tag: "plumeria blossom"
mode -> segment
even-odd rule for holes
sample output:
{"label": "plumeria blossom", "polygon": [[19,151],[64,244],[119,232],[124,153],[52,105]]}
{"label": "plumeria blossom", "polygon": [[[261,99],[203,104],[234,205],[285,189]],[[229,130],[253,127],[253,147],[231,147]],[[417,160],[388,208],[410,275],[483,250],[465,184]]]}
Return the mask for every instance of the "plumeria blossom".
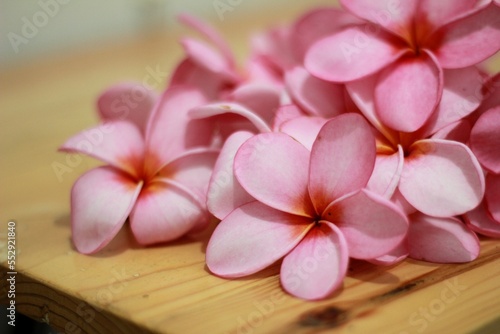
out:
{"label": "plumeria blossom", "polygon": [[[206,189],[218,152],[204,147],[211,137],[211,125],[202,121],[190,121],[186,112],[194,106],[204,103],[204,97],[198,91],[185,87],[170,88],[159,98],[152,111],[137,109],[135,116],[123,119],[118,115],[113,119],[114,96],[118,97],[130,91],[129,87],[117,86],[102,95],[98,103],[101,116],[106,114],[105,123],[76,135],[60,147],[61,151],[87,154],[104,162],[105,166],[95,168],[82,175],[73,186],[71,193],[71,214],[74,245],[80,253],[96,253],[110,242],[128,218],[134,235],[138,242],[144,245],[173,240],[187,233],[197,231],[205,227],[209,218],[205,205]],[[149,107],[148,103],[142,103],[142,107]],[[141,113],[148,121],[139,118]],[[145,132],[140,131],[146,122]],[[101,138],[91,142],[89,138]]]}
{"label": "plumeria blossom", "polygon": [[369,1],[365,0],[342,0],[342,5],[356,17],[364,20],[364,24],[352,24],[321,39],[312,45],[305,56],[305,67],[314,75],[322,79],[337,82],[349,82],[364,78],[377,73],[374,98],[376,114],[386,126],[401,132],[412,132],[422,127],[434,112],[441,98],[443,86],[443,70],[464,68],[477,64],[496,53],[500,48],[500,8],[489,1],[463,1],[445,0],[441,1],[425,0],[394,1],[390,0]]}
{"label": "plumeria blossom", "polygon": [[223,219],[214,232],[207,247],[207,265],[214,274],[224,277],[241,277],[260,271],[283,257],[280,276],[284,289],[295,296],[306,299],[319,299],[327,296],[340,287],[345,276],[349,257],[360,259],[369,259],[384,255],[397,246],[404,239],[408,227],[405,215],[392,203],[363,188],[370,177],[375,159],[375,141],[369,126],[360,115],[346,113],[327,122],[320,131],[311,151],[284,133],[267,133],[253,136],[241,146],[236,155],[234,165],[235,174],[242,187],[256,200],[240,206]]}

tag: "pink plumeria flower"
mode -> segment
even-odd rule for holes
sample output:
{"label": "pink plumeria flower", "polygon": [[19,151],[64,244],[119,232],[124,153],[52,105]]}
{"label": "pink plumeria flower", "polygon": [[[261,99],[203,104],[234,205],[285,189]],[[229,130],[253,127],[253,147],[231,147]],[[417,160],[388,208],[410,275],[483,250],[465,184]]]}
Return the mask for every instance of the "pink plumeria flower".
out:
{"label": "pink plumeria flower", "polygon": [[305,67],[314,75],[322,79],[337,82],[351,82],[377,73],[374,98],[375,108],[382,122],[392,129],[403,132],[412,132],[422,127],[431,116],[440,101],[443,87],[443,70],[463,68],[477,64],[496,53],[500,48],[500,8],[489,1],[464,1],[444,0],[440,1],[424,0],[393,1],[389,0],[341,0],[342,5],[357,17],[365,20],[364,24],[351,25],[316,42],[309,50],[305,58]]}
{"label": "pink plumeria flower", "polygon": [[369,259],[384,255],[397,246],[405,236],[408,226],[405,215],[391,202],[363,189],[371,174],[375,158],[375,142],[369,126],[360,115],[346,114],[337,117],[326,123],[319,133],[311,151],[284,133],[267,133],[254,136],[245,142],[237,152],[234,164],[235,174],[242,187],[256,200],[241,206],[229,214],[217,227],[208,243],[206,259],[209,269],[218,276],[231,278],[249,275],[264,269],[283,257],[280,276],[284,289],[295,296],[306,299],[323,299],[340,287],[346,274],[349,257],[360,259]]}
{"label": "pink plumeria flower", "polygon": [[[99,100],[100,113],[112,118],[105,123],[70,138],[59,150],[66,152],[82,153],[104,161],[107,165],[95,168],[82,175],[75,183],[71,192],[71,212],[73,241],[78,251],[85,254],[97,252],[110,242],[129,218],[132,232],[139,243],[145,245],[172,240],[205,227],[209,219],[205,204],[205,195],[208,182],[218,151],[202,148],[210,140],[212,128],[204,121],[191,121],[186,114],[189,109],[206,101],[199,91],[184,87],[175,87],[166,91],[156,104],[151,114],[148,110],[136,111],[148,118],[147,122],[135,116],[124,120],[113,118],[112,108],[117,106],[112,96],[121,97],[130,87],[117,87],[106,92]],[[145,130],[141,133],[142,126],[147,123]]]}
{"label": "pink plumeria flower", "polygon": [[500,237],[500,104],[484,112],[478,119],[471,132],[470,143],[472,149],[478,158],[483,167],[487,170],[486,183],[486,190],[484,200],[482,204],[474,210],[468,213],[465,217],[471,229],[479,233],[489,236],[496,237]]}

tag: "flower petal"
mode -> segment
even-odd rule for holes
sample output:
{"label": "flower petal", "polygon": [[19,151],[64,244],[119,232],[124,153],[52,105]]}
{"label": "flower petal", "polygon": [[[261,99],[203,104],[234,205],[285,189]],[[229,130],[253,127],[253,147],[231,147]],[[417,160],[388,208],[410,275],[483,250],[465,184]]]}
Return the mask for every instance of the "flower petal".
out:
{"label": "flower petal", "polygon": [[202,224],[201,222],[209,219],[207,212],[201,206],[197,199],[193,196],[191,192],[172,183],[168,183],[158,179],[158,181],[151,183],[143,189],[137,200],[136,205],[130,216],[131,229],[137,241],[143,245],[147,245],[174,240],[182,236],[191,230],[198,224]]}
{"label": "flower petal", "polygon": [[307,232],[313,225],[311,220],[307,218],[293,215],[272,209],[261,203],[254,201],[238,208],[228,215],[217,227],[211,237],[207,247],[206,256],[206,263],[211,272],[221,277],[241,277],[255,273],[269,266],[291,251],[304,237]]}
{"label": "flower petal", "polygon": [[381,31],[377,33],[370,29],[363,29],[363,26],[356,26],[347,28],[338,33],[319,40],[311,46],[305,57],[304,65],[311,74],[323,80],[338,82],[345,82],[359,79],[374,73],[396,60],[407,51],[399,48],[391,36]]}
{"label": "flower petal", "polygon": [[374,169],[366,188],[390,200],[398,186],[401,175],[404,162],[404,153],[402,148],[399,144],[398,148],[398,152],[391,155],[377,154]]}
{"label": "flower petal", "polygon": [[416,213],[410,217],[410,227],[408,237],[409,256],[412,258],[425,261],[439,263],[458,263],[469,262],[477,258],[480,248],[479,241],[476,235],[471,231],[459,220],[453,217],[445,218],[441,218],[431,217],[421,213]]}
{"label": "flower petal", "polygon": [[240,131],[233,134],[226,140],[214,167],[212,177],[211,175],[207,196],[207,206],[210,212],[216,217],[221,220],[236,208],[255,199],[243,189],[235,177],[233,168],[234,160],[237,151],[244,142],[253,136],[251,132]]}
{"label": "flower petal", "polygon": [[280,131],[287,134],[296,140],[303,145],[309,150],[311,150],[314,142],[319,132],[322,127],[327,121],[327,119],[320,117],[310,117],[304,116],[289,120],[282,124],[280,128]]}
{"label": "flower petal", "polygon": [[442,89],[442,73],[435,63],[430,57],[423,56],[421,57],[406,57],[401,59],[391,66],[382,71],[378,79],[378,83],[375,87],[375,99],[376,111],[383,124],[395,130],[405,132],[412,132],[420,128],[429,118],[434,111],[440,100]]}
{"label": "flower petal", "polygon": [[313,116],[319,116],[329,118],[336,116],[345,111],[344,94],[344,86],[319,79],[310,75],[303,67],[296,67],[286,72],[285,80],[289,92],[293,100],[306,111]]}
{"label": "flower petal", "polygon": [[119,231],[129,215],[140,192],[142,183],[135,183],[128,177],[112,167],[98,167],[87,172],[78,178],[71,191],[71,208],[72,236],[75,246],[80,253],[88,254],[97,252],[109,243]]}
{"label": "flower petal", "polygon": [[408,252],[406,244],[406,239],[397,246],[397,247],[390,252],[385,255],[378,257],[374,259],[368,259],[367,261],[373,264],[385,266],[389,266],[394,265],[404,260],[408,256]]}
{"label": "flower petal", "polygon": [[235,102],[248,108],[255,113],[268,124],[271,124],[276,112],[280,105],[280,90],[273,86],[267,84],[253,83],[249,83],[241,85],[232,92],[230,96]]}
{"label": "flower petal", "polygon": [[436,111],[432,114],[424,128],[422,137],[427,137],[435,133],[439,130],[464,118],[474,111],[480,104],[483,97],[481,91],[483,84],[483,80],[479,70],[475,67],[468,67],[463,69],[445,70],[443,72],[444,82],[442,96]]}
{"label": "flower petal", "polygon": [[295,105],[293,104],[287,104],[289,105],[284,105],[279,108],[276,113],[273,123],[273,132],[278,132],[282,124],[283,124],[289,120],[293,119],[298,117],[307,116],[304,112]]}
{"label": "flower petal", "polygon": [[461,120],[446,126],[437,131],[434,135],[432,135],[431,139],[441,139],[455,141],[467,144],[469,140],[471,132],[471,127],[470,123],[467,118]]}
{"label": "flower petal", "polygon": [[408,0],[403,3],[399,1],[387,0],[376,1],[370,0],[341,0],[341,4],[351,12],[358,16],[376,24],[383,26],[386,29],[393,32],[398,35],[405,37],[409,34],[411,26],[418,7],[418,0]]}
{"label": "flower petal", "polygon": [[492,218],[498,222],[500,222],[500,175],[488,174],[486,177],[486,183],[487,185],[485,195],[485,200],[489,214],[493,217]]}
{"label": "flower petal", "polygon": [[471,132],[470,143],[473,152],[484,167],[494,173],[499,174],[500,172],[500,133],[499,129],[500,119],[500,105],[498,107],[491,109],[486,112],[478,119]]}
{"label": "flower petal", "polygon": [[312,10],[299,18],[292,28],[291,39],[292,39],[291,46],[293,50],[296,54],[298,59],[303,59],[308,49],[313,43],[322,38],[333,34],[350,25],[359,24],[363,23],[363,21],[343,10],[336,8],[320,8],[318,9]]}
{"label": "flower petal", "polygon": [[59,151],[73,153],[82,153],[90,156],[105,162],[128,173],[133,176],[138,176],[138,172],[142,165],[144,153],[144,140],[138,128],[128,121],[112,121],[83,131],[67,140],[59,149]]}
{"label": "flower petal", "polygon": [[221,103],[215,103],[198,106],[189,111],[189,115],[194,119],[199,119],[222,115],[227,114],[233,114],[238,115],[243,117],[253,124],[260,132],[270,132],[271,130],[268,124],[256,113],[242,105],[236,103],[226,102]]}
{"label": "flower petal", "polygon": [[484,204],[478,205],[478,207],[464,215],[464,219],[466,222],[468,227],[472,230],[483,235],[496,238],[500,238],[500,222],[493,220],[487,211]]}
{"label": "flower petal", "polygon": [[158,94],[151,89],[140,83],[127,83],[129,82],[115,85],[109,88],[100,95],[97,102],[98,110],[100,118],[104,121],[127,120],[136,125],[144,135],[148,118],[152,110],[158,99]]}
{"label": "flower petal", "polygon": [[318,135],[312,149],[309,177],[309,192],[316,210],[320,214],[334,200],[366,186],[374,167],[375,161],[375,139],[367,122],[358,114],[349,113],[338,116],[332,119],[325,124]]}
{"label": "flower petal", "polygon": [[477,64],[496,53],[500,48],[500,19],[500,7],[491,4],[482,10],[446,25],[437,31],[431,38],[438,39],[439,44],[434,51],[440,65],[444,68],[461,68]]}
{"label": "flower petal", "polygon": [[477,160],[468,147],[461,143],[444,140],[433,139],[417,141],[410,147],[411,153],[405,160],[402,176],[400,182],[399,189],[408,202],[420,211],[426,214],[438,217],[448,217],[462,214],[476,207],[483,198],[485,186],[483,173]]}
{"label": "flower petal", "polygon": [[309,151],[302,145],[284,133],[268,133],[257,135],[249,139],[241,146],[236,155],[234,165],[234,172],[241,186],[252,196],[261,202],[275,209],[298,215],[313,217],[314,210],[307,191],[309,160]]}
{"label": "flower petal", "polygon": [[284,259],[282,263],[280,275],[281,284],[286,291],[297,297],[309,300],[313,300],[325,298],[341,286],[347,271],[349,257],[348,248],[341,231],[335,226],[327,222],[323,222],[311,229],[305,237]]}
{"label": "flower petal", "polygon": [[345,238],[349,249],[349,256],[353,258],[364,259],[373,259],[385,255],[397,247],[405,237],[408,230],[408,222],[406,217],[402,211],[394,204],[388,200],[376,194],[366,190],[362,190],[358,192],[332,203],[325,211],[322,217],[338,226]]}
{"label": "flower petal", "polygon": [[146,141],[151,160],[147,162],[147,166],[152,172],[156,172],[167,163],[171,161],[181,154],[187,149],[200,146],[208,146],[211,142],[213,126],[208,120],[191,120],[188,115],[188,111],[193,108],[206,103],[205,97],[197,90],[183,86],[176,86],[167,89],[156,106],[151,117],[148,125]]}

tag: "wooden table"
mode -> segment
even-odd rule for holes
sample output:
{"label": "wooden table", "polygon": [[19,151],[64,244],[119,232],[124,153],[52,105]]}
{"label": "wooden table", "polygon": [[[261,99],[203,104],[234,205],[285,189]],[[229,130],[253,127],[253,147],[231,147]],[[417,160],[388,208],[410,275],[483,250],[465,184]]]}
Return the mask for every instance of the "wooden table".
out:
{"label": "wooden table", "polygon": [[[171,68],[181,57],[181,50],[176,41],[179,31],[166,34],[152,34],[139,40],[67,54],[14,69],[3,69],[0,75],[1,125],[0,158],[1,288],[1,303],[8,303],[6,232],[9,219],[16,221],[17,242],[16,308],[18,312],[47,323],[65,333],[127,333],[150,332],[175,333],[314,333],[320,331],[346,333],[500,333],[500,241],[483,239],[480,258],[470,264],[438,265],[408,260],[397,266],[386,268],[355,261],[351,263],[343,290],[328,300],[317,302],[305,302],[285,294],[279,286],[278,266],[244,279],[226,280],[210,275],[204,264],[204,251],[210,231],[194,239],[185,239],[162,246],[142,248],[135,243],[129,229],[125,227],[109,246],[94,256],[85,256],[76,252],[70,240],[69,191],[76,178],[97,163],[89,159],[76,163],[55,150],[65,139],[83,129],[96,124],[94,100],[100,91],[115,82],[132,79],[140,81],[157,68],[166,75],[158,84],[158,89],[163,88]],[[245,53],[244,40],[252,24],[228,20],[219,24],[240,56]],[[71,171],[59,177],[54,171],[54,163],[70,166]],[[259,18],[259,28],[273,19],[268,15]]]}

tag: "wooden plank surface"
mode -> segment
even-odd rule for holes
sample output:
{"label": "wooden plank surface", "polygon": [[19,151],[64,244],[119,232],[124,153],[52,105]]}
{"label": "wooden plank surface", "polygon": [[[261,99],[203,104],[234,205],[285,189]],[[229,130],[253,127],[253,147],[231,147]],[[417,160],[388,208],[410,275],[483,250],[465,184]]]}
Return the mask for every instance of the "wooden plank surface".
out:
{"label": "wooden plank surface", "polygon": [[[168,34],[157,33],[138,40],[44,60],[19,68],[2,70],[0,74],[0,122],[2,139],[0,143],[0,246],[2,303],[7,303],[6,228],[10,218],[17,222],[16,304],[18,312],[47,323],[65,333],[131,333],[146,332],[181,333],[315,333],[320,331],[346,333],[498,333],[500,329],[500,242],[483,238],[480,258],[472,263],[456,265],[438,265],[409,260],[397,266],[384,268],[352,260],[343,289],[327,301],[305,302],[285,294],[279,286],[278,265],[250,277],[228,281],[210,275],[204,264],[204,251],[210,230],[194,239],[184,239],[161,246],[142,248],[135,243],[129,229],[125,227],[110,245],[98,254],[87,256],[76,253],[70,239],[69,191],[74,179],[97,163],[90,159],[75,161],[55,150],[69,136],[96,123],[94,105],[97,94],[110,84],[123,80],[143,80],[153,71],[161,72],[157,88],[161,90],[169,75],[169,71],[183,53],[176,41],[180,33],[176,31]],[[254,20],[243,23],[229,20],[218,24],[240,56],[246,51],[245,40]],[[69,165],[72,171],[58,177],[53,169],[54,162]],[[259,22],[259,28],[273,19],[264,15]],[[498,62],[490,66],[499,69]]]}

